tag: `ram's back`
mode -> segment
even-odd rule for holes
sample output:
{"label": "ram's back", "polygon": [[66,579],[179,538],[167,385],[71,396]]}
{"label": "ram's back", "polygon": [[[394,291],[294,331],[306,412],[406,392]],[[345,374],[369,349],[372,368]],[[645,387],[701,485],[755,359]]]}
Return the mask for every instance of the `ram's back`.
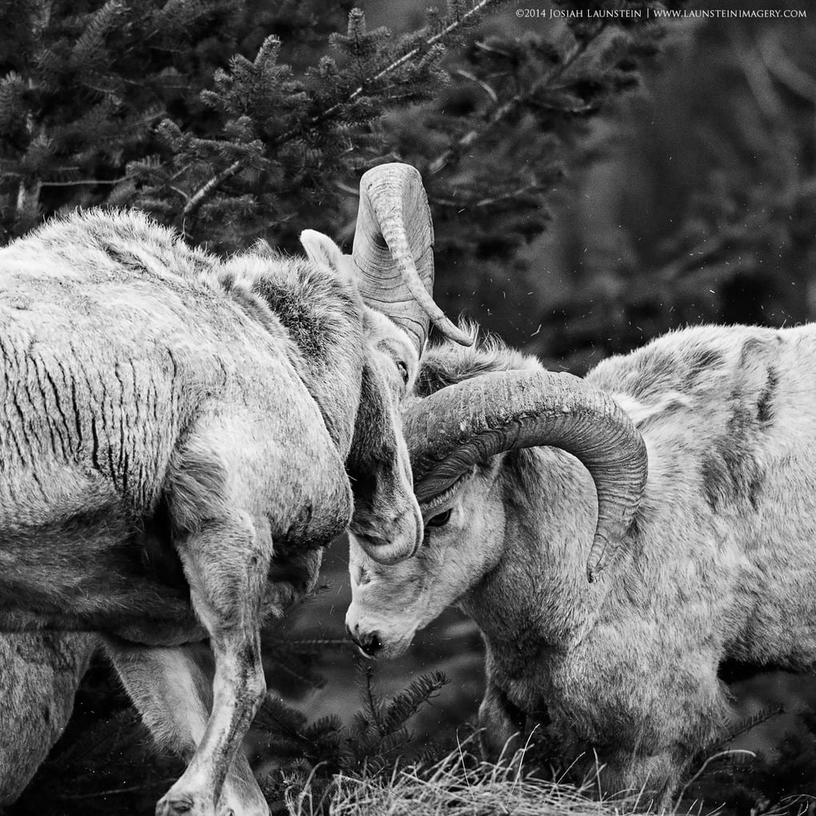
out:
{"label": "ram's back", "polygon": [[673,332],[632,353],[604,361],[586,377],[589,382],[611,393],[628,412],[647,441],[650,480],[634,527],[644,586],[661,587],[653,603],[683,610],[687,616],[701,615],[698,625],[704,628],[706,616],[718,619],[732,657],[759,662],[779,661],[795,668],[813,668],[816,661],[816,325],[778,330],[750,327],[699,327]]}
{"label": "ram's back", "polygon": [[153,505],[173,446],[201,402],[224,382],[238,328],[244,329],[236,312],[210,282],[204,256],[175,243],[170,232],[153,228],[137,215],[97,216],[53,222],[0,252],[0,462],[0,514],[19,520],[22,502],[55,504],[49,491],[61,491],[72,480],[65,471],[88,475],[122,497],[138,512]]}

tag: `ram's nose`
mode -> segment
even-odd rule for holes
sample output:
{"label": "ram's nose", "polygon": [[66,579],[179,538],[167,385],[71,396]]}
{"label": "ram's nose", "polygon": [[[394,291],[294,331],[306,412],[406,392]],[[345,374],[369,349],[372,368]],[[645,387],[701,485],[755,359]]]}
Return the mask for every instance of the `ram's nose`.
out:
{"label": "ram's nose", "polygon": [[358,624],[352,629],[347,625],[346,630],[349,637],[355,644],[363,655],[370,658],[376,657],[383,647],[382,641],[378,632],[360,632]]}

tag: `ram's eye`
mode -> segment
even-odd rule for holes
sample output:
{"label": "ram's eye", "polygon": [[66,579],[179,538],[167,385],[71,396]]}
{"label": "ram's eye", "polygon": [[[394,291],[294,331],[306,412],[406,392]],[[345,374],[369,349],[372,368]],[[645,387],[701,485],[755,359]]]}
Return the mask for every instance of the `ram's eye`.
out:
{"label": "ram's eye", "polygon": [[450,520],[452,513],[452,508],[451,508],[435,516],[428,520],[425,524],[426,527],[441,527],[446,525]]}
{"label": "ram's eye", "polygon": [[409,373],[407,364],[401,360],[397,360],[396,364],[405,385],[407,385],[409,377]]}

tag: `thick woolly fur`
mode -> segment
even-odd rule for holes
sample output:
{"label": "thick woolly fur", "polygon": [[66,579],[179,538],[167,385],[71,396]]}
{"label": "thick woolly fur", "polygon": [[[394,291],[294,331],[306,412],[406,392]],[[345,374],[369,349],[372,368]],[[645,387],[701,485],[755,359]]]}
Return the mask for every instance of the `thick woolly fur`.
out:
{"label": "thick woolly fur", "polygon": [[[585,377],[587,382],[609,393],[626,410],[645,439],[650,467],[646,492],[620,556],[595,585],[586,583],[585,566],[596,520],[595,490],[587,471],[571,455],[548,447],[500,455],[478,467],[441,501],[424,510],[427,540],[415,559],[383,570],[352,547],[351,571],[354,596],[349,616],[362,632],[377,631],[385,654],[401,652],[414,634],[450,603],[458,602],[482,629],[487,649],[487,691],[480,711],[486,746],[497,754],[513,733],[538,723],[570,760],[582,751],[594,763],[593,747],[606,766],[600,778],[608,792],[630,787],[672,790],[694,754],[721,733],[730,715],[729,695],[716,673],[724,659],[813,672],[816,660],[816,377],[816,325],[780,330],[735,326],[690,328],[668,334],[631,354],[607,359]],[[492,342],[473,351],[446,344],[428,352],[418,379],[420,396],[486,371],[538,367],[538,362]],[[436,527],[431,519],[449,510],[451,520]],[[411,450],[422,450],[423,439],[408,439]]]}
{"label": "thick woolly fur", "polygon": [[[369,330],[367,312],[344,270],[330,267],[342,254],[328,239],[311,239],[310,261],[260,251],[220,261],[137,213],[92,211],[52,221],[0,251],[0,630],[42,629],[99,631],[116,636],[110,647],[134,699],[155,700],[141,688],[152,673],[141,670],[126,643],[170,646],[206,637],[225,653],[257,697],[257,678],[245,668],[260,660],[253,645],[262,605],[264,613],[281,614],[285,605],[314,588],[322,547],[345,528],[352,515],[352,490],[345,468],[354,440],[383,433],[358,427],[373,385],[363,373],[383,364]],[[403,486],[402,507],[417,516],[404,440],[370,464]],[[380,372],[378,400],[391,408],[376,414],[377,422],[399,421],[391,375]],[[167,657],[165,691],[185,660]],[[366,451],[355,450],[354,461],[367,463]],[[212,755],[230,751],[219,742]],[[246,812],[264,812],[257,801]],[[248,708],[231,720],[241,723]],[[379,507],[376,495],[365,506]]]}
{"label": "thick woolly fur", "polygon": [[14,802],[28,783],[65,727],[72,712],[75,693],[98,641],[93,635],[79,633],[64,634],[50,633],[38,634],[18,633],[0,637],[0,693],[3,699],[0,708],[0,809]]}

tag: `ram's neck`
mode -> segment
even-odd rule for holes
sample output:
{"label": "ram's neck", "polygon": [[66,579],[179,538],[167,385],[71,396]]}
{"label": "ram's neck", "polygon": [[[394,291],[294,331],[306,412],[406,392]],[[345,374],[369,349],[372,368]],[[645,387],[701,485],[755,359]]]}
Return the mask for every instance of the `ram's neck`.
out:
{"label": "ram's neck", "polygon": [[[360,393],[363,362],[363,323],[359,304],[346,284],[336,279],[329,269],[301,259],[284,258],[270,254],[240,256],[223,265],[222,283],[245,310],[266,325],[268,331],[274,334],[280,332],[291,361],[307,389],[318,404],[331,437],[344,459],[350,448]],[[253,297],[263,308],[253,309]],[[271,319],[262,312],[267,309]]]}
{"label": "ram's neck", "polygon": [[520,661],[530,657],[520,645],[528,642],[538,648],[553,646],[565,647],[578,637],[592,615],[598,588],[587,583],[585,567],[595,525],[596,503],[591,477],[575,458],[565,452],[551,448],[536,448],[505,458],[502,473],[506,512],[503,555],[498,565],[471,592],[463,605],[480,627],[489,641],[498,644],[513,644]]}

